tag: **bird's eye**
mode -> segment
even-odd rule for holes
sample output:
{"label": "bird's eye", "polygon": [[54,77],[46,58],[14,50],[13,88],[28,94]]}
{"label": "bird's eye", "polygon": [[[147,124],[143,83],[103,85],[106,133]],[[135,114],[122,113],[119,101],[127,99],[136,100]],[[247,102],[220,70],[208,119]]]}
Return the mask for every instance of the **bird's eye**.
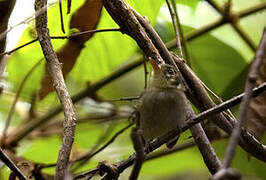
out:
{"label": "bird's eye", "polygon": [[174,75],[174,71],[172,69],[168,69],[167,72],[169,75]]}

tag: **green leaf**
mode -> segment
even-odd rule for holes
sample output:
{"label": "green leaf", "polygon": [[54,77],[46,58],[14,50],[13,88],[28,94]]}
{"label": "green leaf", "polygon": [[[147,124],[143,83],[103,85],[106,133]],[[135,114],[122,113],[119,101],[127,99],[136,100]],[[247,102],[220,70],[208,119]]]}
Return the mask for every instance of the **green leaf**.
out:
{"label": "green leaf", "polygon": [[236,50],[224,43],[212,36],[208,35],[205,35],[188,43],[188,47],[191,57],[191,63],[193,69],[203,82],[215,92],[219,95],[224,91],[225,87],[227,87],[232,80],[234,78],[244,69],[247,63],[244,59]]}

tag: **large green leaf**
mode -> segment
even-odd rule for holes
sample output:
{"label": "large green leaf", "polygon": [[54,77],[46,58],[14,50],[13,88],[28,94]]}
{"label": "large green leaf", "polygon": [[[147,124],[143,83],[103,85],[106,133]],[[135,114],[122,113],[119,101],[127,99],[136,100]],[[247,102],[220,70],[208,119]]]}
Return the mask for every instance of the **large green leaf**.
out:
{"label": "large green leaf", "polygon": [[[95,34],[91,40],[86,43],[86,47],[83,51],[70,75],[78,82],[80,83],[88,81],[92,81],[97,80],[107,75],[111,72],[120,64],[126,60],[136,51],[137,47],[136,43],[131,38],[126,35],[123,35],[119,32],[109,32],[107,33]],[[154,23],[160,8],[162,2],[159,1],[155,3],[151,0],[147,1],[129,1],[133,8],[135,8],[142,15],[147,16],[152,23]],[[108,13],[104,10],[99,24],[98,29],[101,29],[113,27],[118,27],[115,23],[110,17]],[[146,8],[151,7],[153,8]]]}
{"label": "large green leaf", "polygon": [[200,78],[204,82],[215,92],[218,94],[221,94],[235,76],[237,76],[245,67],[246,63],[240,54],[231,47],[222,42],[215,38],[209,35],[206,35],[192,41],[188,44],[189,50],[191,57],[191,63],[193,69]]}

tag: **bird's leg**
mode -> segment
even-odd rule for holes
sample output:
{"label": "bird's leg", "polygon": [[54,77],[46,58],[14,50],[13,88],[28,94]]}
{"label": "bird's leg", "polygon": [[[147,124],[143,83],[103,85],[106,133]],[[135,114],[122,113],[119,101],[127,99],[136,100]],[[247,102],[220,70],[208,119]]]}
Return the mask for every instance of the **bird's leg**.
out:
{"label": "bird's leg", "polygon": [[133,128],[131,132],[131,137],[133,144],[134,149],[136,153],[136,158],[134,164],[134,166],[129,179],[132,180],[137,180],[143,163],[145,159],[144,142],[142,136],[142,132],[140,128],[139,127],[139,114],[138,112],[134,113],[136,114],[135,119],[136,127]]}

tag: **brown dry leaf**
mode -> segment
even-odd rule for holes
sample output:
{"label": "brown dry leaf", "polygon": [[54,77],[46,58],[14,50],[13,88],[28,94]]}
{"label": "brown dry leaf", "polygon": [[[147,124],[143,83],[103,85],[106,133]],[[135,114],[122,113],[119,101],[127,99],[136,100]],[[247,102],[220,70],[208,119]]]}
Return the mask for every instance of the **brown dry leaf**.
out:
{"label": "brown dry leaf", "polygon": [[[266,128],[266,92],[263,93],[257,97],[252,99],[250,103],[250,107],[248,110],[246,124],[245,124],[247,131],[253,134],[256,138],[260,140],[263,136],[265,132]],[[256,85],[258,85],[266,81],[266,58],[264,58],[259,72],[259,77],[257,81],[256,80]]]}
{"label": "brown dry leaf", "polygon": [[[92,29],[96,29],[96,25],[97,26],[100,19],[101,12],[103,7],[102,0],[86,0],[85,2],[72,16],[70,24],[70,29],[75,28],[79,30],[80,31],[84,31]],[[59,60],[62,64],[62,69],[64,77],[70,72],[74,65],[80,53],[84,46],[84,43],[90,39],[94,33],[90,33],[88,34],[74,37],[68,40],[66,44],[60,49],[56,52],[57,56]],[[40,91],[39,92],[40,99],[43,99],[46,95],[54,90],[50,76],[48,72],[47,66],[46,65],[45,74],[42,80],[41,87]]]}

